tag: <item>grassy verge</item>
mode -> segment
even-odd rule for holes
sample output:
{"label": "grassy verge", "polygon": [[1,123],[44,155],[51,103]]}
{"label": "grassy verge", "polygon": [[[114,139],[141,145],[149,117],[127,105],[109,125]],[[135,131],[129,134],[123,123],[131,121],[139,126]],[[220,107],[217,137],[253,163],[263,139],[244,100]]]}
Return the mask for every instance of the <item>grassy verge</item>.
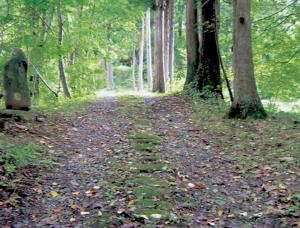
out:
{"label": "grassy verge", "polygon": [[197,110],[193,118],[202,130],[218,136],[213,139],[215,144],[222,148],[224,152],[232,154],[237,163],[242,171],[256,167],[260,168],[264,166],[270,166],[280,171],[288,169],[300,168],[300,145],[299,141],[300,133],[300,113],[269,112],[269,118],[265,120],[230,120],[224,118],[224,114],[229,107],[225,102],[196,102],[196,108]]}
{"label": "grassy verge", "polygon": [[[30,169],[30,176],[35,177],[37,173],[36,170],[42,168],[46,168],[52,165],[52,159],[47,153],[47,149],[39,146],[33,143],[26,142],[26,139],[18,138],[18,143],[13,139],[8,137],[3,134],[0,134],[0,184],[0,190],[17,192],[18,184],[22,183],[24,176],[20,174],[22,170]],[[1,194],[0,198],[2,198]]]}
{"label": "grassy verge", "polygon": [[94,95],[90,95],[92,96],[85,96],[81,98],[74,98],[70,100],[68,100],[64,99],[58,102],[54,103],[43,103],[38,107],[33,108],[33,111],[41,112],[46,115],[50,117],[50,118],[63,117],[67,119],[72,120],[78,116],[80,115],[84,115],[87,111],[88,106],[93,102],[94,102],[100,98]]}

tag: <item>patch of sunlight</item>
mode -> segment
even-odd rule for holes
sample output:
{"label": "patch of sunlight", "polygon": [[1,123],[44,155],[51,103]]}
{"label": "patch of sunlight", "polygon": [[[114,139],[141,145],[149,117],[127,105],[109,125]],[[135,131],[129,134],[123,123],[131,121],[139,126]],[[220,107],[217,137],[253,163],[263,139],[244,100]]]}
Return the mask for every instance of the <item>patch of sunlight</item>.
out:
{"label": "patch of sunlight", "polygon": [[146,91],[140,92],[132,90],[114,90],[104,89],[97,92],[96,93],[97,97],[111,97],[128,96],[155,96],[155,94],[151,92]]}

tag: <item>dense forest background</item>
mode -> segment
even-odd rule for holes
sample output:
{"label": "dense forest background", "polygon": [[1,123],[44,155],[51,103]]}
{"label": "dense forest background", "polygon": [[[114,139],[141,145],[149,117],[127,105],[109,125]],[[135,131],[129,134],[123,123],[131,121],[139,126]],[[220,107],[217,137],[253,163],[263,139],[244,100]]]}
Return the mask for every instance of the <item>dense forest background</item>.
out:
{"label": "dense forest background", "polygon": [[[59,60],[62,56],[65,68],[68,89],[71,97],[81,97],[107,87],[107,78],[108,64],[112,63],[116,87],[117,90],[133,88],[132,69],[132,53],[135,46],[138,55],[141,23],[141,18],[145,16],[147,7],[152,7],[152,1],[122,0],[111,1],[107,0],[46,0],[1,0],[0,5],[0,63],[1,75],[5,63],[11,54],[13,47],[19,47],[25,51],[30,63],[29,76],[31,82],[30,87],[36,102],[56,102],[56,95],[63,97],[63,86],[59,71]],[[253,28],[252,26],[255,73],[261,98],[289,101],[299,98],[300,76],[299,78],[300,66],[299,62],[300,54],[300,25],[299,21],[300,7],[299,1],[277,0],[270,0],[266,1],[252,0],[252,8]],[[175,50],[174,73],[176,88],[182,86],[186,76],[186,61],[185,0],[177,0],[176,4],[175,25]],[[220,35],[219,35],[221,54],[229,79],[233,79],[232,70],[232,2],[223,0],[221,4]],[[152,41],[154,43],[154,14],[152,10]],[[146,62],[144,63],[144,78],[146,81]],[[35,80],[37,75],[41,76],[40,80]]]}

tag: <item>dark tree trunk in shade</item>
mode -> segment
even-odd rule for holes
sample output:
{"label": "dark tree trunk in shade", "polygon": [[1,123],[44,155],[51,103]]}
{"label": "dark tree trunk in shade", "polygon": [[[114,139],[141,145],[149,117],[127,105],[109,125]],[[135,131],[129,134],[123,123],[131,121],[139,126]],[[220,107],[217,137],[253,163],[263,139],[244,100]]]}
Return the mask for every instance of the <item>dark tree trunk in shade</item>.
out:
{"label": "dark tree trunk in shade", "polygon": [[197,70],[199,62],[199,42],[197,28],[197,11],[196,0],[186,0],[186,22],[187,44],[187,73],[185,85],[185,89],[195,88],[196,86],[196,78]]}
{"label": "dark tree trunk in shade", "polygon": [[220,65],[218,53],[218,26],[219,0],[212,0],[208,1],[206,0],[202,0],[202,12],[201,10],[202,18],[201,24],[202,28],[202,39],[200,56],[200,60],[198,68],[198,90],[200,91],[202,98],[212,98],[210,97],[219,98],[223,98],[222,91],[222,85],[220,73]]}

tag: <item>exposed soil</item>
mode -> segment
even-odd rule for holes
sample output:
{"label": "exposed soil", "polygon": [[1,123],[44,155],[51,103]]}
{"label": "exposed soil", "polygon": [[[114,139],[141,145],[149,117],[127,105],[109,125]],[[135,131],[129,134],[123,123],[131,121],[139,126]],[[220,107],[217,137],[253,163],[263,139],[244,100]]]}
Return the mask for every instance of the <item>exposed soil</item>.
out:
{"label": "exposed soil", "polygon": [[[50,152],[57,160],[53,167],[43,173],[40,179],[29,182],[17,191],[21,193],[18,205],[0,205],[0,226],[5,227],[144,227],[148,225],[152,227],[274,227],[299,227],[299,211],[286,212],[288,207],[299,207],[300,199],[295,194],[300,192],[299,169],[288,169],[283,173],[266,166],[251,170],[241,170],[236,167],[233,153],[226,153],[218,139],[224,139],[224,135],[213,134],[203,129],[192,120],[192,115],[195,111],[194,106],[179,96],[170,96],[166,97],[147,97],[127,108],[126,102],[114,97],[108,97],[90,106],[88,113],[84,116],[79,116],[72,124],[62,119],[49,120],[43,123],[28,123],[31,133],[26,132],[26,136],[48,147]],[[136,191],[142,186],[134,186],[129,180],[138,176],[142,173],[147,173],[148,177],[155,182],[159,179],[164,182],[152,185],[158,189],[163,185],[164,192],[150,197],[153,202],[170,202],[166,207],[159,210],[151,212],[152,219],[137,213],[135,207],[141,199]],[[139,154],[133,144],[130,135],[146,130],[163,140],[158,153],[159,159],[154,161],[158,169],[134,167],[134,163],[150,154]],[[141,126],[137,126],[137,122],[148,122]],[[244,156],[244,151],[239,151],[239,156]],[[275,186],[274,179],[281,183]],[[165,217],[158,214],[167,212]]]}

